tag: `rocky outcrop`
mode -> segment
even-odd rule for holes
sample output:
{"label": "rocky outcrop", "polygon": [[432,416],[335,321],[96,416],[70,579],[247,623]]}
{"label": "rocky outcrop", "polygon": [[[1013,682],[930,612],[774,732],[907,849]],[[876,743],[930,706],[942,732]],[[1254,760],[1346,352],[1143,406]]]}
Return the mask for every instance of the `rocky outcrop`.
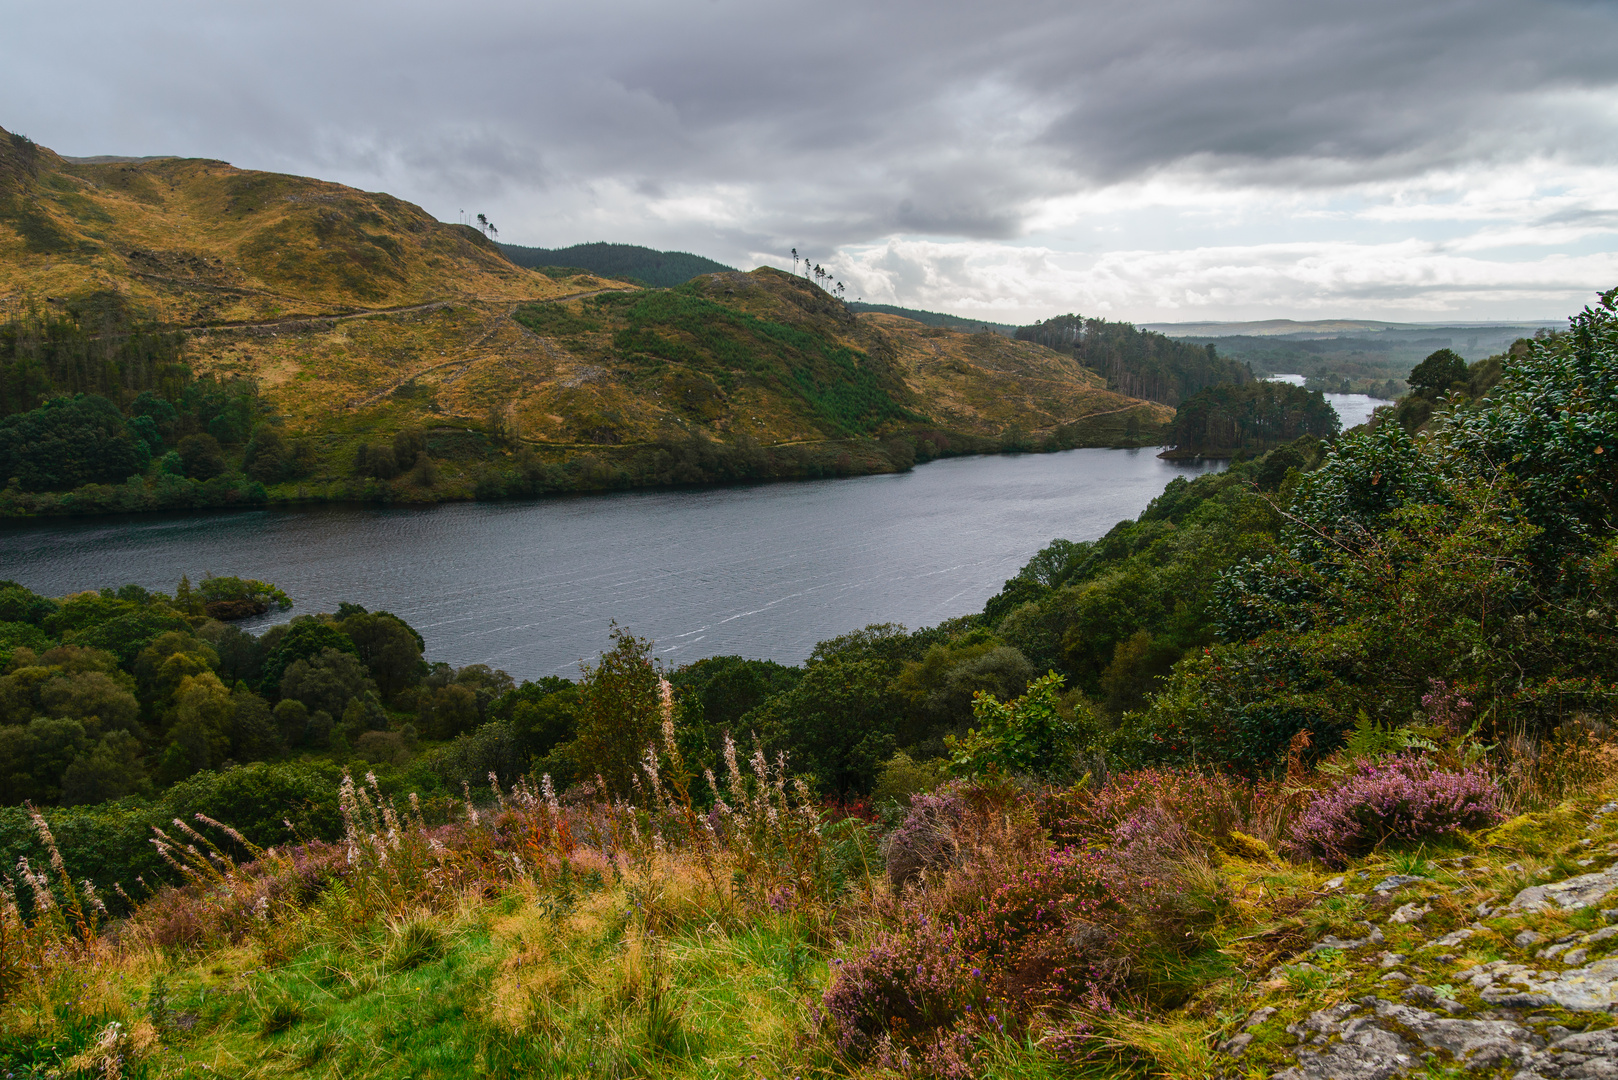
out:
{"label": "rocky outcrop", "polygon": [[[1279,1046],[1277,1008],[1258,1009],[1222,1049],[1252,1070],[1255,1039],[1273,1058],[1288,1035],[1297,1045],[1277,1067],[1276,1080],[1381,1080],[1426,1074],[1435,1068],[1527,1080],[1618,1080],[1618,1027],[1611,1026],[1618,1001],[1618,862],[1604,869],[1522,889],[1508,902],[1457,903],[1469,870],[1456,870],[1451,887],[1425,877],[1395,875],[1375,883],[1367,913],[1381,912],[1385,928],[1363,921],[1364,935],[1353,938],[1326,937],[1305,952],[1309,961],[1271,970],[1272,979],[1321,978],[1324,966],[1360,987],[1351,998],[1287,1023]],[[1456,929],[1456,912],[1475,909],[1477,920]],[[1424,896],[1393,898],[1390,893],[1419,885]],[[1518,953],[1521,959],[1476,962],[1482,956]],[[1386,940],[1390,948],[1376,956],[1360,951]],[[1618,810],[1612,803],[1591,815],[1594,822]],[[1608,844],[1606,858],[1618,857],[1618,845]],[[1341,877],[1326,884],[1328,892],[1345,884]],[[1578,841],[1593,856],[1592,840]],[[1595,857],[1577,860],[1588,867]]]}
{"label": "rocky outcrop", "polygon": [[1342,1004],[1313,1013],[1304,1023],[1291,1026],[1311,1044],[1297,1053],[1298,1064],[1276,1074],[1276,1080],[1387,1080],[1411,1072],[1435,1051],[1471,1072],[1507,1065],[1515,1067],[1514,1080],[1618,1080],[1618,1029],[1565,1033],[1549,1042],[1515,1021],[1494,1019],[1462,1019],[1368,997],[1360,1002]]}
{"label": "rocky outcrop", "polygon": [[1601,872],[1586,874],[1559,882],[1529,887],[1522,890],[1502,911],[1542,912],[1557,909],[1568,911],[1594,906],[1618,887],[1618,864]]}

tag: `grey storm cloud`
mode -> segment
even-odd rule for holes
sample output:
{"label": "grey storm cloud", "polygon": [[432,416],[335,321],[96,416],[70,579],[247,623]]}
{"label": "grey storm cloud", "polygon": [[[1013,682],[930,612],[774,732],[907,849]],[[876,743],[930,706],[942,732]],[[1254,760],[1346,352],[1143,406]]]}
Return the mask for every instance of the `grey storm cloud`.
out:
{"label": "grey storm cloud", "polygon": [[1536,155],[1609,165],[1618,154],[1612,95],[1618,82],[1618,16],[1610,4],[1551,2],[1363,2],[1333,5],[1280,0],[1146,0],[1136,3],[894,3],[875,6],[699,0],[688,3],[329,3],[225,4],[163,0],[40,5],[8,0],[0,60],[0,122],[69,154],[179,152],[356,181],[404,181],[399,194],[424,201],[520,195],[577,209],[621,190],[644,199],[715,190],[739,205],[725,242],[744,247],[796,237],[835,247],[900,233],[983,239],[1016,238],[1044,200],[1171,171],[1219,184],[1308,188],[1418,175],[1428,170]]}

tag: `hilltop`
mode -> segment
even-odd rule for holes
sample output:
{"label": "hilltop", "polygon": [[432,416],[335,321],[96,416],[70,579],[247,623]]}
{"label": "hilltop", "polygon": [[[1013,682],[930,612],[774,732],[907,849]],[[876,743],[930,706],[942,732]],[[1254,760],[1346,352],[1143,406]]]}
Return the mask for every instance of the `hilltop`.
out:
{"label": "hilltop", "polygon": [[929,326],[973,332],[989,331],[1013,338],[1018,327],[1014,325],[919,309],[913,309],[901,306],[857,301],[848,305],[857,312],[870,312],[894,315]]}
{"label": "hilltop", "polygon": [[[620,487],[887,472],[939,454],[1155,443],[1173,410],[1107,390],[1103,379],[1062,354],[992,334],[956,333],[886,314],[859,314],[812,283],[775,270],[714,271],[667,291],[583,270],[524,269],[475,228],[444,223],[392,196],[197,159],[65,159],[23,137],[0,132],[0,358],[0,426],[0,479],[22,478],[0,494],[0,513],[21,514],[333,499],[427,501]],[[76,391],[106,397],[139,431],[93,409],[32,415],[49,398]],[[65,469],[27,460],[50,436],[92,448]],[[572,252],[623,253],[622,245],[584,245]]]}
{"label": "hilltop", "polygon": [[516,265],[555,272],[584,271],[609,277],[631,280],[651,287],[675,287],[700,274],[729,271],[736,269],[704,257],[685,252],[660,251],[636,245],[595,242],[557,249],[549,249],[508,244],[499,245],[502,252]]}
{"label": "hilltop", "polygon": [[326,316],[439,302],[529,299],[562,295],[566,285],[515,266],[475,228],[440,223],[420,208],[383,193],[369,193],[314,179],[238,169],[220,161],[169,157],[137,160],[64,159],[48,149],[0,128],[0,225],[0,302],[13,312],[30,298],[60,305],[73,297],[106,289],[163,324],[191,327],[253,323],[302,316]]}

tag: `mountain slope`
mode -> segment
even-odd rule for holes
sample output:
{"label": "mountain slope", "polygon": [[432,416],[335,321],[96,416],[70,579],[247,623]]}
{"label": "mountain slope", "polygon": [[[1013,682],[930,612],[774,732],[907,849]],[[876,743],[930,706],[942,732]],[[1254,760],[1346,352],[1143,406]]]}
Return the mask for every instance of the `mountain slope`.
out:
{"label": "mountain slope", "polygon": [[220,161],[174,158],[77,164],[0,129],[0,294],[15,303],[23,296],[60,297],[102,289],[119,292],[130,304],[167,323],[190,326],[271,319],[292,314],[327,314],[408,306],[449,298],[536,298],[563,294],[565,286],[513,265],[474,228],[440,223],[423,210],[387,194],[363,192],[320,180],[237,169]]}
{"label": "mountain slope", "polygon": [[[578,272],[538,272],[516,266],[475,229],[441,223],[410,203],[321,181],[241,170],[216,161],[176,159],[72,161],[0,131],[0,411],[20,416],[67,392],[101,393],[135,426],[105,437],[133,447],[140,473],[88,456],[81,471],[104,486],[83,499],[60,499],[37,481],[0,494],[0,514],[214,505],[265,499],[443,499],[631,486],[891,471],[940,453],[1154,443],[1173,410],[1115,393],[1071,357],[992,334],[959,334],[885,314],[858,314],[811,282],[772,269],[707,273],[669,291]],[[219,487],[205,499],[181,480]],[[173,457],[183,439],[194,439],[189,458]],[[178,417],[151,399],[154,393],[177,404]],[[77,423],[62,412],[45,427]]]}
{"label": "mountain slope", "polygon": [[979,332],[985,329],[1010,337],[1019,329],[1014,325],[918,309],[912,309],[900,306],[856,301],[849,304],[854,311],[862,313],[870,312],[896,315],[929,326],[960,330],[968,333]]}
{"label": "mountain slope", "polygon": [[548,249],[508,244],[499,245],[501,251],[516,265],[532,268],[580,269],[610,277],[631,279],[656,287],[672,287],[683,283],[700,274],[727,271],[733,268],[704,257],[685,252],[659,251],[641,246],[595,242],[557,249]]}

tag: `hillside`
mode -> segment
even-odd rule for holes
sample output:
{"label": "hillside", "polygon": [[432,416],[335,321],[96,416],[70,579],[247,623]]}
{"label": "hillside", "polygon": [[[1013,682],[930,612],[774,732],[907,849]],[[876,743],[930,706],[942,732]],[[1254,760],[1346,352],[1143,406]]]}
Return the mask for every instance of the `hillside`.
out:
{"label": "hillside", "polygon": [[[200,160],[68,161],[20,137],[0,135],[0,293],[7,319],[0,331],[0,481],[0,514],[98,511],[323,499],[424,501],[650,485],[852,474],[900,469],[942,453],[1153,443],[1172,411],[1107,391],[1102,380],[1069,358],[1031,344],[931,328],[889,315],[857,315],[810,282],[773,270],[715,272],[666,292],[577,271],[541,273],[515,266],[475,229],[442,223],[394,197]],[[39,410],[49,398],[77,392],[107,398],[111,409]]]}
{"label": "hillside", "polygon": [[700,274],[728,271],[733,268],[704,257],[684,252],[666,252],[635,245],[596,242],[551,249],[505,244],[498,245],[509,260],[518,266],[555,271],[580,270],[613,278],[628,279],[655,287],[675,287]]}
{"label": "hillside", "polygon": [[474,228],[439,223],[422,209],[385,194],[369,193],[313,179],[237,169],[220,161],[172,158],[97,163],[71,162],[19,136],[0,130],[0,226],[0,310],[15,311],[29,299],[60,305],[68,298],[104,290],[117,292],[129,306],[169,326],[211,326],[414,306],[431,302],[533,299],[566,294],[568,286],[514,266]]}
{"label": "hillside", "polygon": [[1087,368],[1105,375],[1109,389],[1175,406],[1203,389],[1224,384],[1243,384],[1254,377],[1248,366],[1220,356],[1217,346],[1189,344],[1125,323],[1067,314],[1016,329],[1015,338],[1069,353]]}
{"label": "hillside", "polygon": [[929,326],[960,330],[966,332],[979,332],[986,330],[1012,338],[1018,328],[1014,325],[919,309],[913,309],[895,305],[869,303],[856,301],[849,304],[850,308],[859,313],[869,312],[895,315]]}

